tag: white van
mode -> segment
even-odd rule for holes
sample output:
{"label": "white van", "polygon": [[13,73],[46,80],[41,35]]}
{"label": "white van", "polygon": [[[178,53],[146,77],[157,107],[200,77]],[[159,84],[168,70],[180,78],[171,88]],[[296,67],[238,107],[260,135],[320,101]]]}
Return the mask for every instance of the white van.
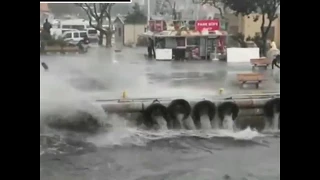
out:
{"label": "white van", "polygon": [[67,31],[62,34],[62,39],[63,37],[64,41],[68,42],[68,43],[76,45],[81,39],[82,41],[84,37],[88,36],[88,32],[86,31]]}
{"label": "white van", "polygon": [[99,34],[97,30],[93,28],[87,28],[88,37],[91,43],[92,42],[98,42],[99,38]]}
{"label": "white van", "polygon": [[85,30],[88,25],[89,25],[89,21],[82,19],[70,19],[66,20],[61,20],[59,26],[58,24],[59,28],[66,29],[76,29],[82,31],[80,30]]}
{"label": "white van", "polygon": [[79,31],[76,29],[62,29],[52,28],[51,31],[51,36],[55,38],[58,38],[62,36],[62,34],[63,34],[68,31]]}

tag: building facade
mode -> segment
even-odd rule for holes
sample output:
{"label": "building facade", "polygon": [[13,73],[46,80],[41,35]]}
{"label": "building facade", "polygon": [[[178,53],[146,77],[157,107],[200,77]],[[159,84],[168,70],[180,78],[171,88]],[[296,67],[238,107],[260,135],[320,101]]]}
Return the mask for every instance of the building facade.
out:
{"label": "building facade", "polygon": [[[228,21],[228,32],[231,34],[239,33],[243,33],[247,39],[248,36],[253,37],[256,35],[260,35],[261,34],[260,27],[262,23],[262,16],[258,14],[254,14],[247,16],[240,16],[236,17],[235,15],[231,14],[226,14],[225,16]],[[268,36],[268,40],[276,42],[277,46],[280,46],[280,14],[277,15],[279,16],[276,20],[275,19],[271,25],[271,27],[267,36]],[[269,21],[266,17],[265,22],[265,27],[266,29],[268,22],[269,24]],[[254,20],[256,16],[260,16],[256,22]]]}
{"label": "building facade", "polygon": [[142,33],[143,34],[146,30],[146,25],[144,24],[125,24],[124,22],[124,18],[117,17],[113,23],[115,28],[115,43],[117,47],[128,46],[135,45],[138,43],[138,39]]}

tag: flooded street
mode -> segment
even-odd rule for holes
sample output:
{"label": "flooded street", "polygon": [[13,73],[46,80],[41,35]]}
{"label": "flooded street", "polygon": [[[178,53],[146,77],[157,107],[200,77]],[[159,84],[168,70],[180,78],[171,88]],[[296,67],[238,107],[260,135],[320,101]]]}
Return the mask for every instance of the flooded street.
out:
{"label": "flooded street", "polygon": [[126,91],[129,98],[153,98],[170,97],[177,98],[181,97],[190,98],[209,97],[218,93],[222,87],[225,94],[246,93],[279,92],[281,86],[274,81],[271,68],[258,70],[266,77],[259,90],[252,87],[241,89],[236,79],[236,74],[242,72],[253,72],[250,63],[243,63],[229,64],[225,62],[194,61],[188,62],[171,62],[151,61],[144,58],[145,48],[126,48],[120,53],[116,53],[112,49],[100,48],[91,48],[87,54],[49,55],[40,55],[40,61],[44,62],[50,67],[46,73],[40,65],[40,180],[47,180],[280,180],[280,132],[267,134],[261,133],[249,128],[240,131],[214,129],[188,130],[170,130],[148,131],[126,126],[129,119],[119,116],[109,116],[103,112],[103,118],[113,127],[98,135],[88,136],[82,136],[68,132],[64,134],[58,130],[52,132],[45,128],[41,129],[41,112],[50,111],[51,106],[44,103],[48,100],[54,103],[68,99],[76,109],[80,107],[86,108],[80,100],[84,99],[90,101],[121,98],[123,91]]}
{"label": "flooded street", "polygon": [[236,63],[230,64],[223,62],[195,61],[187,62],[152,61],[144,59],[144,53],[146,53],[146,48],[127,48],[118,54],[111,49],[101,48],[91,48],[87,54],[65,55],[52,55],[40,56],[40,60],[46,62],[50,68],[50,74],[54,74],[69,83],[75,88],[87,93],[94,99],[109,98],[115,98],[120,97],[123,91],[127,91],[129,98],[142,97],[195,97],[210,96],[216,94],[223,87],[226,94],[240,93],[267,92],[275,92],[280,90],[280,84],[276,84],[272,76],[273,73],[270,67],[267,71],[262,68],[255,70],[262,72],[267,80],[261,84],[261,88],[257,90],[253,87],[241,89],[236,79],[236,74],[242,72],[253,72],[250,63]]}

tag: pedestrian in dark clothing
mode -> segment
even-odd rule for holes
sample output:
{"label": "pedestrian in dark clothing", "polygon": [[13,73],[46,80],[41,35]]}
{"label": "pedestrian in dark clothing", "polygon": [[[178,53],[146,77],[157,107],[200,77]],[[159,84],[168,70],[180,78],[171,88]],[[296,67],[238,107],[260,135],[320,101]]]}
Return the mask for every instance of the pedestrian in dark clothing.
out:
{"label": "pedestrian in dark clothing", "polygon": [[50,30],[52,27],[52,26],[48,21],[48,19],[46,19],[44,24],[43,25],[43,29],[46,33],[50,34]]}
{"label": "pedestrian in dark clothing", "polygon": [[272,69],[274,69],[274,65],[275,66],[280,69],[280,55],[275,55],[277,56],[273,59],[272,64]]}
{"label": "pedestrian in dark clothing", "polygon": [[156,57],[154,46],[154,40],[153,42],[152,38],[148,38],[148,57],[150,58],[154,57],[155,59]]}

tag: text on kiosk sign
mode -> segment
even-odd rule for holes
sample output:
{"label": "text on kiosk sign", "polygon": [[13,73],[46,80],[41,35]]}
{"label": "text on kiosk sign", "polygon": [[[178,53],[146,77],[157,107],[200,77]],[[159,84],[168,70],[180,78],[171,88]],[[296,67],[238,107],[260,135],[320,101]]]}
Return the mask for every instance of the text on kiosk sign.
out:
{"label": "text on kiosk sign", "polygon": [[221,30],[220,29],[220,24],[218,20],[199,20],[197,21],[196,22],[196,29],[197,31],[201,31],[205,29],[209,31]]}

